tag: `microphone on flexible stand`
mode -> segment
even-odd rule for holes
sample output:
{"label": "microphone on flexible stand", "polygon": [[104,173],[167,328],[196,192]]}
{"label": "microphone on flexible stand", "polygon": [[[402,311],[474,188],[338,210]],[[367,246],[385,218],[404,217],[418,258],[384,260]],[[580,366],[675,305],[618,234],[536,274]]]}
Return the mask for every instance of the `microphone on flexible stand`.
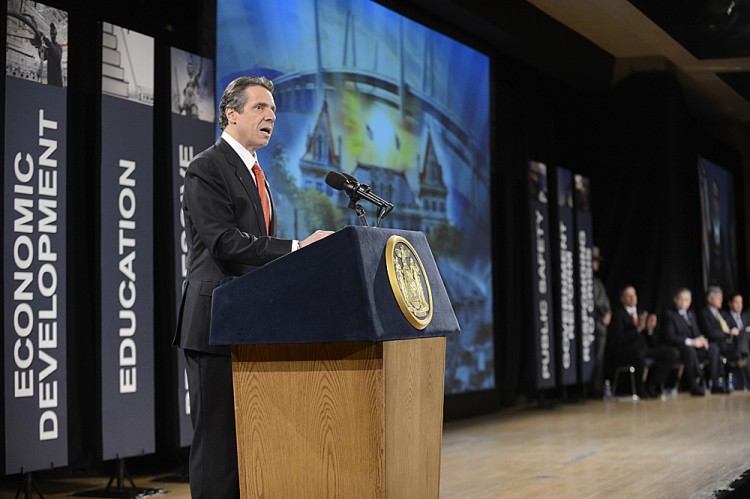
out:
{"label": "microphone on flexible stand", "polygon": [[336,190],[340,190],[346,192],[350,199],[349,208],[354,209],[364,226],[368,226],[364,209],[357,201],[364,199],[378,207],[376,226],[379,226],[383,218],[394,209],[394,205],[377,196],[373,193],[368,185],[359,183],[356,178],[349,174],[333,171],[329,171],[325,179],[326,184]]}

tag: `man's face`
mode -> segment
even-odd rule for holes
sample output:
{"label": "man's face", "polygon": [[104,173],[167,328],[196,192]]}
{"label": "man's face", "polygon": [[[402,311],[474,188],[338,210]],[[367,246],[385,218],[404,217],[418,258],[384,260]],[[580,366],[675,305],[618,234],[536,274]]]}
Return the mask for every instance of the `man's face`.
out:
{"label": "man's face", "polygon": [[721,293],[717,293],[710,295],[707,299],[708,304],[715,308],[719,309],[722,307],[723,299],[723,294]]}
{"label": "man's face", "polygon": [[637,307],[637,295],[635,289],[632,287],[628,287],[623,290],[620,298],[623,305],[630,307]]}
{"label": "man's face", "polygon": [[276,108],[273,96],[267,89],[261,86],[254,85],[246,88],[245,92],[248,98],[242,113],[230,108],[226,112],[229,123],[226,130],[242,145],[252,153],[268,144],[273,130],[276,118],[275,112]]}
{"label": "man's face", "polygon": [[600,268],[600,261],[597,259],[593,259],[592,262],[592,268],[594,272],[598,272]]}
{"label": "man's face", "polygon": [[743,300],[742,296],[738,295],[737,295],[733,297],[729,303],[729,306],[731,310],[737,313],[740,313],[743,309]]}
{"label": "man's face", "polygon": [[690,308],[691,302],[691,293],[684,291],[677,295],[674,299],[675,304],[678,310],[686,310]]}

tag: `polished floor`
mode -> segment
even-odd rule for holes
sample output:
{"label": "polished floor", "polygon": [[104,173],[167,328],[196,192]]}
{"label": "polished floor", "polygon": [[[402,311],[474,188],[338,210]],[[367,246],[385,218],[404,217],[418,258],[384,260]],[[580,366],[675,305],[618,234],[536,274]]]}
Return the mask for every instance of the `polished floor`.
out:
{"label": "polished floor", "polygon": [[[750,468],[750,392],[736,392],[730,395],[715,395],[699,398],[683,395],[662,400],[628,401],[591,401],[542,409],[517,407],[482,417],[448,423],[444,428],[441,480],[441,498],[585,498],[590,497],[625,498],[709,498],[726,489]],[[106,478],[94,477],[85,479],[47,480],[40,484],[45,497],[51,499],[69,497],[74,491],[106,486]],[[183,483],[158,481],[161,476],[134,476],[137,486],[168,490],[169,498],[189,498],[188,486]],[[15,488],[6,479],[0,487],[0,497],[15,497]]]}

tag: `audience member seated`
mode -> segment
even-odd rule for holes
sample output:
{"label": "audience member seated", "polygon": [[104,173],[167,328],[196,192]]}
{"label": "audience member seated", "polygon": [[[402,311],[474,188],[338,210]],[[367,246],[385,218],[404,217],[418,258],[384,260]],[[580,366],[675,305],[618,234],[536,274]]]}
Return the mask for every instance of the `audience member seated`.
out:
{"label": "audience member seated", "polygon": [[[652,398],[660,395],[663,383],[680,357],[676,349],[669,346],[650,345],[646,338],[647,332],[647,322],[650,323],[652,332],[656,325],[656,316],[637,309],[638,298],[634,286],[627,286],[620,291],[620,305],[613,308],[612,319],[607,334],[607,346],[609,353],[608,358],[613,360],[613,369],[625,365],[632,365],[635,369],[636,391],[641,398]],[[643,378],[646,356],[653,360],[645,385]]]}
{"label": "audience member seated", "polygon": [[742,351],[744,354],[741,359],[737,359],[736,367],[742,371],[742,388],[746,390],[750,389],[750,361],[748,355],[750,348],[750,310],[743,311],[743,297],[741,293],[736,292],[731,295],[728,303],[729,307],[729,312],[734,324],[740,332],[740,335],[744,337],[745,347]]}
{"label": "audience member seated", "polygon": [[750,339],[750,309],[743,311],[743,297],[741,293],[736,292],[731,295],[728,303],[730,315],[736,325],[741,333],[745,333]]}
{"label": "audience member seated", "polygon": [[661,339],[664,344],[677,348],[684,366],[682,381],[689,388],[692,395],[700,396],[705,394],[705,389],[698,381],[698,370],[701,362],[707,362],[708,375],[712,382],[714,391],[719,391],[720,363],[719,347],[712,343],[702,334],[695,314],[689,310],[692,300],[692,295],[690,290],[686,288],[679,288],[674,297],[674,306],[665,311]]}
{"label": "audience member seated", "polygon": [[729,312],[722,310],[723,300],[723,292],[719,286],[711,286],[707,289],[706,298],[706,304],[699,312],[698,318],[701,329],[706,335],[711,343],[715,343],[719,349],[720,354],[729,361],[737,361],[748,357],[748,343],[747,334],[739,329]]}

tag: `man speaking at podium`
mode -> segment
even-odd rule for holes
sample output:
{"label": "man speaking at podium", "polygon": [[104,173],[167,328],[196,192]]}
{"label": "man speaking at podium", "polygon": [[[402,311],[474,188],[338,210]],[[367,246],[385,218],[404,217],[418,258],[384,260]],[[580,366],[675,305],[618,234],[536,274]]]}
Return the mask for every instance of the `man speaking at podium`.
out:
{"label": "man speaking at podium", "polygon": [[192,160],[185,174],[183,209],[188,250],[188,267],[173,345],[179,346],[184,350],[189,388],[191,418],[194,431],[190,454],[189,473],[191,494],[194,499],[224,499],[239,498],[239,490],[230,347],[209,345],[209,339],[212,292],[225,277],[242,275],[279,257],[330,235],[330,231],[317,231],[302,241],[275,238],[277,220],[271,191],[256,157],[256,151],[269,143],[276,121],[272,82],[263,77],[240,77],[231,82],[224,91],[219,106],[219,127],[224,131],[219,140]]}

